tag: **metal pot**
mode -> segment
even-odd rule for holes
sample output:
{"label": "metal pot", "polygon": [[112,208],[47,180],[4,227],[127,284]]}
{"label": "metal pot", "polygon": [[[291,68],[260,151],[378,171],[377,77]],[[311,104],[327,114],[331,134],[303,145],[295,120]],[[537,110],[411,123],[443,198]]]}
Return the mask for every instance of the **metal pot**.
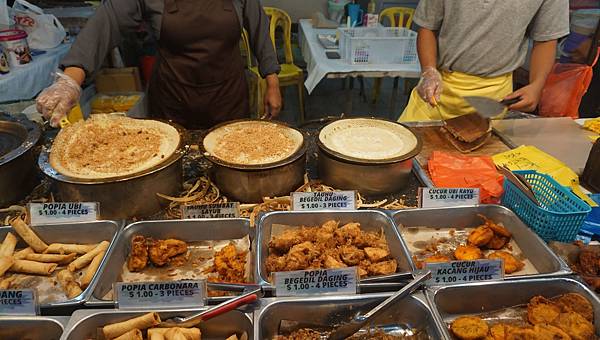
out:
{"label": "metal pot", "polygon": [[[420,137],[413,133],[417,139],[417,144],[415,148],[406,154],[398,157],[381,160],[367,160],[350,157],[330,149],[317,136],[318,154],[318,163],[319,177],[324,183],[337,189],[350,190],[356,190],[365,195],[372,196],[380,196],[398,192],[406,187],[411,175],[413,158],[421,152],[422,144]],[[409,128],[402,124],[393,122],[404,127],[412,132]]]}
{"label": "metal pot", "polygon": [[33,152],[33,148],[37,143],[41,135],[40,127],[35,123],[28,120],[17,121],[0,121],[0,207],[7,206],[13,204],[26,197],[36,185],[37,181],[37,170],[35,164],[35,158]]}
{"label": "metal pot", "polygon": [[[229,163],[215,157],[206,155],[213,165],[209,172],[211,179],[215,184],[229,199],[246,203],[255,203],[262,202],[263,197],[271,197],[288,195],[304,183],[304,175],[306,171],[306,138],[303,133],[303,138],[301,147],[289,157],[279,162],[262,165],[242,165]],[[237,120],[218,125],[208,131],[207,134],[223,126],[241,121]],[[285,124],[278,122],[272,122],[290,128]]]}
{"label": "metal pot", "polygon": [[184,153],[183,143],[184,139],[183,131],[180,127],[176,126],[180,133],[180,143],[176,152],[162,163],[148,170],[132,175],[103,179],[80,179],[61,175],[49,164],[49,150],[43,149],[37,162],[44,174],[54,180],[53,192],[58,200],[66,202],[99,202],[101,219],[115,220],[149,216],[160,211],[167,202],[156,195],[158,193],[175,196],[181,192],[183,180],[183,174],[182,157]]}

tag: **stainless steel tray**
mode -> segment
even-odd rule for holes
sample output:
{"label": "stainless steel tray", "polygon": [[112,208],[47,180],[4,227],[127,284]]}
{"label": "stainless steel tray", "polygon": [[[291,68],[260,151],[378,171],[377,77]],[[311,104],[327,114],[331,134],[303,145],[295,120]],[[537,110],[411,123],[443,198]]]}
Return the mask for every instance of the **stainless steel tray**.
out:
{"label": "stainless steel tray", "polygon": [[389,281],[397,281],[401,279],[411,278],[415,266],[409,258],[409,253],[393,224],[392,220],[384,212],[372,210],[362,210],[360,211],[344,211],[294,212],[274,212],[263,215],[259,222],[256,243],[256,276],[260,284],[272,289],[273,285],[268,280],[269,275],[266,270],[266,260],[269,254],[269,243],[273,225],[308,226],[320,226],[325,222],[333,219],[343,224],[351,222],[357,222],[361,224],[361,229],[368,231],[384,231],[391,253],[398,263],[398,273],[385,276],[372,277],[361,280],[361,283]]}
{"label": "stainless steel tray", "polygon": [[[72,316],[61,340],[71,340],[96,339],[98,329],[108,324],[120,322],[149,312],[147,311],[100,310],[77,310]],[[254,339],[252,319],[250,315],[244,313],[238,310],[234,310],[204,322],[199,325],[202,335],[202,340],[223,340],[235,333],[239,336],[242,332],[247,332],[249,339]],[[202,308],[200,309],[180,311],[168,310],[156,310],[159,314],[162,320],[177,316],[186,316],[206,309]]]}
{"label": "stainless steel tray", "polygon": [[527,304],[532,297],[539,295],[549,298],[571,292],[581,294],[590,300],[594,307],[596,334],[600,334],[600,301],[596,295],[581,283],[571,278],[541,278],[537,279],[519,280],[497,282],[485,282],[442,287],[435,288],[427,291],[427,298],[433,309],[436,319],[447,338],[452,338],[448,330],[447,323],[462,315],[475,315],[500,310],[519,305]]}
{"label": "stainless steel tray", "polygon": [[[365,313],[389,296],[389,292],[382,294],[371,294],[348,296],[302,298],[279,298],[263,299],[260,308],[255,314],[254,320],[255,338],[260,339],[271,339],[278,334],[279,326],[281,320],[299,321],[311,324],[335,325],[343,321],[349,320],[359,312]],[[417,293],[398,302],[387,312],[373,322],[373,326],[394,326],[404,329],[410,329],[425,330],[431,339],[441,339],[442,330],[439,329],[431,309],[427,303],[423,293]]]}
{"label": "stainless steel tray", "polygon": [[[98,243],[105,240],[111,242],[107,254],[109,253],[117,237],[119,226],[116,222],[110,221],[97,221],[93,222],[85,222],[65,224],[59,224],[39,226],[31,226],[32,230],[43,240],[47,243],[72,243],[89,244]],[[39,308],[47,309],[78,306],[84,303],[90,296],[100,276],[103,265],[108,259],[106,254],[98,270],[94,276],[89,286],[78,296],[73,299],[58,302],[48,303],[41,303]],[[12,227],[0,227],[0,239],[4,239],[5,235],[12,230]],[[13,232],[19,241],[16,248],[21,249],[27,247],[17,233]]]}
{"label": "stainless steel tray", "polygon": [[553,252],[550,248],[509,209],[498,205],[481,205],[477,206],[427,209],[403,210],[393,213],[393,219],[398,228],[400,235],[404,238],[410,251],[411,246],[406,239],[405,234],[407,227],[423,226],[458,229],[478,226],[482,224],[481,219],[476,215],[481,214],[497,222],[501,222],[513,235],[513,239],[520,249],[526,259],[531,262],[537,274],[525,275],[517,274],[506,276],[515,279],[542,277],[563,276],[573,274],[568,265]]}
{"label": "stainless steel tray", "polygon": [[[148,221],[144,221],[131,224],[125,227],[115,242],[101,271],[101,275],[90,299],[87,306],[115,306],[115,301],[103,299],[112,289],[114,282],[120,282],[123,264],[127,261],[131,240],[136,235],[141,235],[158,239],[174,238],[189,242],[194,241],[239,239],[249,235],[250,244],[254,238],[254,230],[249,227],[249,219],[238,219],[183,220]],[[255,283],[253,266],[254,252],[251,251],[250,259],[251,259],[250,283]]]}
{"label": "stainless steel tray", "polygon": [[18,316],[2,316],[0,319],[0,339],[7,340],[21,340],[25,339],[32,340],[59,340],[63,333],[66,320],[61,317]]}

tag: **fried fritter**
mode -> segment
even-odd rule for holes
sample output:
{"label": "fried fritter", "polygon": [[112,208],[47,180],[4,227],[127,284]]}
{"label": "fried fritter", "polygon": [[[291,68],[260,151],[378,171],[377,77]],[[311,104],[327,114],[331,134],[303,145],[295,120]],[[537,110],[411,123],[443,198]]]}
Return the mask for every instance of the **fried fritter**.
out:
{"label": "fried fritter", "polygon": [[590,249],[585,248],[580,251],[579,256],[579,268],[582,274],[595,276],[600,273],[600,252]]}
{"label": "fried fritter", "polygon": [[465,246],[466,245],[461,245],[456,248],[454,255],[455,256],[457,260],[466,261],[481,259],[483,258],[483,254],[480,248],[471,245]]}
{"label": "fried fritter", "polygon": [[355,246],[351,245],[342,245],[339,249],[341,259],[349,266],[353,266],[359,264],[365,257],[365,252]]}
{"label": "fried fritter", "polygon": [[304,242],[299,230],[285,230],[282,234],[277,236],[273,237],[269,243],[269,248],[277,251],[281,253],[284,253],[288,251],[295,245]]}
{"label": "fried fritter", "polygon": [[569,335],[559,328],[551,325],[543,324],[538,324],[534,326],[533,330],[536,336],[535,340],[570,340],[571,338]]}
{"label": "fried fritter", "polygon": [[556,304],[561,308],[562,312],[575,312],[579,314],[589,321],[594,321],[594,309],[591,303],[588,299],[581,295],[576,293],[567,293],[562,295],[556,300]]}
{"label": "fried fritter", "polygon": [[500,236],[511,238],[512,234],[503,226],[496,223],[490,219],[483,215],[479,214],[478,216],[484,220],[485,225],[491,229],[496,234]]}
{"label": "fried fritter", "polygon": [[506,335],[506,340],[537,340],[537,337],[535,332],[532,328],[516,327],[515,327],[510,326],[506,327],[507,332]]}
{"label": "fried fritter", "polygon": [[486,248],[494,250],[499,250],[505,247],[507,245],[510,240],[510,238],[502,236],[497,235],[493,235],[495,236],[485,245]]}
{"label": "fried fritter", "polygon": [[420,261],[415,261],[416,263],[417,269],[423,269],[425,268],[427,263],[439,263],[450,262],[451,260],[448,256],[442,255],[432,255],[428,257],[427,257]]}
{"label": "fried fritter", "polygon": [[229,244],[215,254],[214,260],[213,271],[218,273],[219,281],[233,283],[245,283],[246,252],[242,252],[238,254],[237,250],[234,244]]}
{"label": "fried fritter", "polygon": [[341,244],[350,244],[354,243],[354,240],[360,238],[362,232],[360,228],[360,223],[349,223],[335,230],[334,234],[338,243]]}
{"label": "fried fritter", "polygon": [[129,258],[127,263],[129,271],[134,272],[140,271],[144,269],[147,265],[148,261],[148,249],[146,239],[144,236],[137,235],[132,238],[131,243],[131,248]]}
{"label": "fried fritter", "polygon": [[169,239],[165,240],[154,240],[149,248],[149,254],[151,262],[156,266],[163,266],[168,263],[171,258],[176,256],[182,254],[186,253],[188,249],[187,243],[183,241],[175,239]]}
{"label": "fried fritter", "polygon": [[561,312],[559,307],[551,301],[541,296],[534,296],[530,301],[527,308],[528,314],[528,318],[529,322],[535,325],[538,324],[550,324],[554,322],[560,314]]}
{"label": "fried fritter", "polygon": [[504,269],[506,274],[510,274],[522,270],[525,265],[523,262],[519,261],[511,254],[507,252],[503,251],[496,251],[488,256],[488,259],[501,259],[504,263]]}
{"label": "fried fritter", "polygon": [[381,262],[373,263],[367,269],[370,275],[388,275],[393,274],[396,272],[397,268],[397,263],[395,259]]}
{"label": "fried fritter", "polygon": [[504,340],[506,337],[506,328],[504,324],[500,323],[499,324],[495,324],[490,327],[489,333],[489,337],[494,340]]}
{"label": "fried fritter", "polygon": [[365,247],[364,251],[368,259],[373,262],[378,262],[387,259],[390,255],[390,254],[389,250],[385,249],[370,247]]}
{"label": "fried fritter", "polygon": [[480,339],[484,338],[488,334],[489,328],[487,323],[483,320],[477,317],[469,316],[461,317],[454,320],[451,324],[450,328],[453,334],[457,336],[459,339],[468,340],[473,340]]}
{"label": "fried fritter", "polygon": [[347,265],[340,261],[339,261],[332,256],[330,255],[326,255],[324,262],[324,267],[328,269],[334,269],[343,268],[347,267]]}
{"label": "fried fritter", "polygon": [[314,259],[320,255],[320,253],[313,243],[307,241],[293,246],[290,250],[288,254],[286,255],[287,263],[285,270],[286,271],[302,270],[308,268]]}
{"label": "fried fritter", "polygon": [[486,226],[480,226],[471,232],[468,237],[468,244],[473,246],[480,247],[486,245],[494,237],[494,233],[491,229]]}
{"label": "fried fritter", "polygon": [[287,261],[286,260],[286,256],[278,256],[274,254],[271,254],[267,257],[266,262],[266,268],[269,273],[274,272],[284,271],[285,270]]}
{"label": "fried fritter", "polygon": [[586,340],[593,339],[595,331],[593,324],[591,323],[578,313],[574,312],[570,312],[566,313],[562,313],[554,320],[553,324],[568,334],[572,339],[577,340]]}

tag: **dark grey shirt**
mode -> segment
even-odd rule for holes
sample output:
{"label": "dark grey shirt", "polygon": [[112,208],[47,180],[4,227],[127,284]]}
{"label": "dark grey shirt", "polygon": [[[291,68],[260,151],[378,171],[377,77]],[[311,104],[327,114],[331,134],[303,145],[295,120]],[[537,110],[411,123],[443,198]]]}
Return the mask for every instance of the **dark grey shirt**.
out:
{"label": "dark grey shirt", "polygon": [[[62,67],[76,66],[84,69],[88,77],[93,77],[110,51],[120,43],[121,33],[134,31],[138,29],[143,22],[147,23],[157,40],[161,38],[160,37],[164,0],[105,0],[78,36],[70,51],[61,62]],[[250,48],[258,61],[259,71],[264,78],[267,74],[278,73],[280,69],[269,32],[269,20],[262,7],[259,0],[232,0],[241,26],[248,31]]]}

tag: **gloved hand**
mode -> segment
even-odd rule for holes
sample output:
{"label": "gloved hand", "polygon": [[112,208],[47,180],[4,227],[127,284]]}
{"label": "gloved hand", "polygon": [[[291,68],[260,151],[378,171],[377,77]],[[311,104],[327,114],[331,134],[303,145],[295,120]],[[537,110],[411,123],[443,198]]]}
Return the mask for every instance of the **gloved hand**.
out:
{"label": "gloved hand", "polygon": [[81,93],[81,87],[75,80],[61,72],[57,72],[54,84],[42,91],[36,101],[37,109],[45,118],[50,120],[50,125],[53,127],[58,127],[61,119],[67,115],[70,111],[79,101]]}
{"label": "gloved hand", "polygon": [[429,103],[433,106],[440,100],[442,89],[442,79],[441,75],[437,69],[433,67],[425,67],[422,72],[420,81],[417,87],[417,92],[423,100]]}

